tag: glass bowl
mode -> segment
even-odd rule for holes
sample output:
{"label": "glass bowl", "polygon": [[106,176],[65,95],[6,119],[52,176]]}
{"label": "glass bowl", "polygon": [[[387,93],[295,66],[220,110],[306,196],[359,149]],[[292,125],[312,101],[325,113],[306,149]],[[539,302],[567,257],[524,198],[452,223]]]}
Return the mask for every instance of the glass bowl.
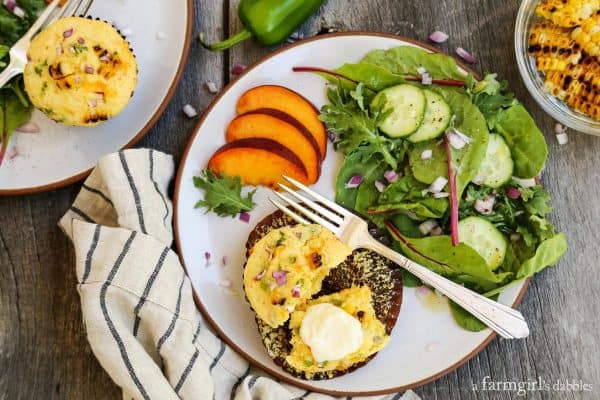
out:
{"label": "glass bowl", "polygon": [[597,121],[571,108],[547,91],[544,86],[544,78],[541,73],[537,70],[535,59],[528,54],[528,46],[530,30],[533,24],[541,19],[535,14],[535,10],[540,1],[538,0],[523,0],[519,9],[516,22],[515,33],[515,45],[516,57],[519,70],[526,87],[532,96],[543,109],[555,119],[564,125],[575,130],[589,134],[600,136],[600,121]]}

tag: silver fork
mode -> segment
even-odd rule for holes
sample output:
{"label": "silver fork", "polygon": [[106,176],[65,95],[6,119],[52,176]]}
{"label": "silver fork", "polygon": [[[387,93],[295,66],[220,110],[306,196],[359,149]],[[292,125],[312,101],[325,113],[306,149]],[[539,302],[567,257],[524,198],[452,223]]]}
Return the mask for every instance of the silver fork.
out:
{"label": "silver fork", "polygon": [[[285,179],[303,191],[305,195],[299,193],[282,184],[278,185],[291,196],[285,196],[277,192],[273,192],[284,204],[273,198],[269,200],[285,214],[302,224],[318,223],[332,232],[342,241],[353,249],[364,248],[374,251],[399,265],[458,304],[504,338],[509,339],[526,338],[529,334],[529,328],[522,314],[512,308],[489,299],[445,278],[397,253],[373,238],[369,233],[367,223],[344,208],[320,195],[294,179],[284,176]],[[289,206],[296,211],[291,210]]]}
{"label": "silver fork", "polygon": [[0,75],[0,87],[4,86],[9,80],[18,75],[23,73],[27,62],[27,51],[31,43],[32,38],[43,28],[60,18],[76,15],[86,15],[94,0],[69,0],[59,9],[60,0],[53,0],[44,10],[29,30],[9,51],[10,61],[8,65]]}

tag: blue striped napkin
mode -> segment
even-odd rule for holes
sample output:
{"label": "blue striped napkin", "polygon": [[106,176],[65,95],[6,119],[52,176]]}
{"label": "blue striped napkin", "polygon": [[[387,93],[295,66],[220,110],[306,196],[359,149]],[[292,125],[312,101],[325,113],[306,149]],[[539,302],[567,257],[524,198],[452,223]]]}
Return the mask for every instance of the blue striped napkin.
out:
{"label": "blue striped napkin", "polygon": [[[90,346],[103,367],[122,390],[124,399],[233,399],[240,400],[263,399],[275,400],[302,399],[314,400],[332,398],[279,383],[254,369],[215,335],[198,312],[193,301],[191,284],[176,255],[172,250],[172,204],[167,195],[167,188],[174,174],[174,162],[170,155],[148,149],[125,150],[103,157],[85,182],[78,196],[59,224],[73,242],[76,256],[76,271],[84,321]],[[377,399],[419,400],[418,396],[410,391],[402,395],[388,395]]]}

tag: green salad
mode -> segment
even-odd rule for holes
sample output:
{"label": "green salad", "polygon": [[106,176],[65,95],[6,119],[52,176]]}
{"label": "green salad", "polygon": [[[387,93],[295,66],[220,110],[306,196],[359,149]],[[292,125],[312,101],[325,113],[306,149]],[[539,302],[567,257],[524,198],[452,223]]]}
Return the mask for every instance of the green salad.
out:
{"label": "green salad", "polygon": [[[322,108],[321,118],[332,134],[336,150],[344,154],[345,160],[337,176],[335,201],[360,213],[390,235],[395,249],[432,270],[491,298],[496,298],[503,288],[557,263],[567,249],[565,235],[557,232],[547,217],[551,210],[549,193],[537,182],[549,153],[544,137],[528,112],[507,88],[506,82],[499,82],[493,73],[478,81],[473,76],[463,74],[452,57],[430,53],[411,47],[398,47],[388,50],[374,50],[357,64],[346,64],[334,71],[316,70],[333,84],[327,93],[331,103]],[[451,302],[452,313],[460,326],[473,331],[482,330],[485,325]],[[405,285],[421,286],[417,278],[405,273]]]}
{"label": "green salad", "polygon": [[[39,12],[46,7],[45,0],[17,0],[16,5],[21,12],[15,12],[15,8],[0,4],[0,72],[5,68],[9,61],[8,54],[9,49],[24,35],[35,21]],[[31,116],[32,108],[23,88],[22,76],[18,76],[0,89],[0,167],[4,158],[10,138],[15,129],[28,121]]]}

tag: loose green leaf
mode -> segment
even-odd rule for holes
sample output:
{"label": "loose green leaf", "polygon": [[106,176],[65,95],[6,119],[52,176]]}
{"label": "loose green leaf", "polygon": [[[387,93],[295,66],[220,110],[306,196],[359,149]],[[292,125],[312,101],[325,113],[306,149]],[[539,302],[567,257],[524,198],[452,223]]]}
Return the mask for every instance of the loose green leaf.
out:
{"label": "loose green leaf", "polygon": [[21,88],[22,80],[19,76],[4,87],[0,89],[0,143],[0,166],[1,166],[11,137],[15,129],[28,121],[31,117],[31,108]]}
{"label": "loose green leaf", "polygon": [[400,46],[387,50],[374,50],[366,55],[361,62],[379,66],[397,75],[409,75],[416,76],[420,75],[417,71],[419,67],[424,67],[433,79],[446,79],[465,80],[466,75],[460,71],[456,62],[452,57],[437,53],[429,53],[424,50],[410,46]]}
{"label": "loose green leaf", "polygon": [[364,85],[360,84],[352,91],[340,86],[334,89],[330,89],[328,93],[330,104],[323,107],[320,118],[327,126],[331,130],[336,133],[337,139],[334,144],[336,149],[347,155],[357,152],[361,153],[363,162],[376,155],[380,155],[392,169],[396,169],[398,164],[396,152],[401,150],[401,144],[399,140],[392,140],[380,134],[377,126],[388,115],[380,108],[367,109],[364,97]]}
{"label": "loose green leaf", "polygon": [[466,330],[473,332],[478,332],[488,327],[478,319],[461,307],[454,302],[450,300],[449,303],[451,312],[454,319],[460,327]]}
{"label": "loose green leaf", "polygon": [[567,250],[567,245],[565,237],[563,233],[560,233],[551,238],[544,241],[538,246],[533,257],[525,261],[521,266],[517,273],[517,279],[520,279],[529,277],[549,266],[555,265],[566,252]]}
{"label": "loose green leaf", "polygon": [[543,168],[547,159],[548,151],[545,139],[542,133],[529,113],[520,103],[500,112],[497,117],[495,125],[495,131],[501,134],[510,148],[515,165],[515,175],[520,178],[533,178],[539,175]]}
{"label": "loose green leaf", "polygon": [[250,211],[254,208],[255,204],[253,199],[256,189],[243,196],[241,192],[242,188],[240,177],[228,177],[224,175],[218,178],[211,170],[204,170],[201,175],[193,178],[195,187],[204,190],[204,198],[196,203],[195,208],[206,208],[207,212],[211,211],[222,217],[227,216],[235,216],[240,213]]}
{"label": "loose green leaf", "polygon": [[514,94],[508,91],[508,81],[499,82],[497,79],[497,74],[487,74],[482,81],[477,81],[471,74],[467,79],[467,93],[470,95],[473,102],[480,110],[485,117],[490,130],[494,128],[498,115],[501,111],[519,103],[514,97]]}
{"label": "loose green leaf", "polygon": [[389,87],[404,83],[405,83],[403,76],[395,74],[384,68],[376,65],[363,62],[356,64],[345,64],[334,71],[352,80],[363,83],[365,87],[373,91],[378,92]]}

